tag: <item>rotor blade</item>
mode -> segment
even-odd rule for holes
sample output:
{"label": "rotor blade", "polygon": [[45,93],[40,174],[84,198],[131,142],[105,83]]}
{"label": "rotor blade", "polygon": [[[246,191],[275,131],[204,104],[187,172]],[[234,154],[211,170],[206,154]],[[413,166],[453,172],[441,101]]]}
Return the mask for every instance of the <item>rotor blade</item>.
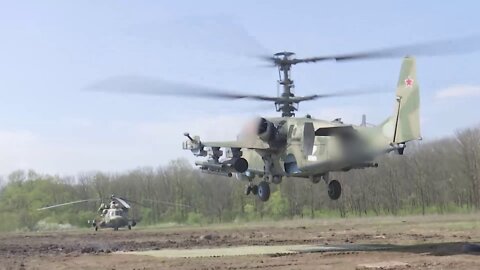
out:
{"label": "rotor blade", "polygon": [[189,207],[192,207],[189,205],[182,204],[178,203],[174,203],[165,201],[152,200],[148,199],[144,199],[142,200],[147,201],[152,203],[156,203],[172,206]]}
{"label": "rotor blade", "polygon": [[133,36],[152,44],[159,51],[168,53],[171,48],[175,48],[175,51],[187,49],[187,52],[200,52],[203,54],[220,53],[235,56],[250,56],[256,53],[268,53],[269,51],[255,36],[250,33],[246,27],[237,20],[231,16],[218,14],[210,14],[206,16],[191,15],[170,20],[154,21],[146,23],[132,25],[126,29],[128,35]]}
{"label": "rotor blade", "polygon": [[[191,207],[191,206],[183,204],[173,203],[165,201],[151,200],[147,199],[143,199],[143,201],[147,201],[152,203],[156,203],[168,205],[173,206],[187,207]],[[122,199],[131,203],[140,205],[145,207],[149,207],[148,206],[144,204],[137,201],[136,201],[129,199],[122,198]]]}
{"label": "rotor blade", "polygon": [[286,97],[273,97],[258,95],[234,93],[201,86],[196,86],[166,82],[158,79],[138,76],[124,76],[120,77],[116,77],[101,81],[88,87],[87,89],[97,91],[123,93],[134,94],[143,94],[163,96],[167,95],[174,96],[184,96],[206,98],[235,99],[247,99],[264,101],[279,102],[290,100],[294,102],[298,102],[322,98],[360,95],[365,94],[385,92],[390,92],[383,90],[373,90],[347,91],[332,93],[314,95],[302,97],[284,98]]}
{"label": "rotor blade", "polygon": [[448,39],[432,41],[400,46],[367,51],[334,55],[328,55],[315,57],[301,58],[297,58],[284,60],[274,57],[263,56],[262,59],[278,64],[284,62],[292,64],[303,63],[315,63],[315,62],[331,60],[338,61],[344,61],[368,59],[376,59],[398,57],[403,57],[408,55],[419,56],[433,56],[454,54],[469,53],[480,50],[480,35],[472,36],[454,39]]}
{"label": "rotor blade", "polygon": [[319,99],[326,98],[336,97],[353,96],[354,96],[379,93],[389,93],[393,92],[391,90],[379,89],[373,89],[369,90],[352,90],[346,91],[336,92],[321,94],[315,94],[315,95],[295,97],[294,100],[297,102]]}
{"label": "rotor blade", "polygon": [[94,201],[99,201],[99,199],[87,199],[85,200],[81,200],[75,201],[59,204],[54,205],[41,208],[40,208],[36,210],[44,210],[58,207],[70,205],[75,204]]}
{"label": "rotor blade", "polygon": [[124,198],[121,198],[124,200],[128,202],[133,204],[137,204],[141,206],[147,207],[147,206],[143,204],[136,201]]}
{"label": "rotor blade", "polygon": [[226,99],[248,99],[257,100],[274,101],[277,97],[273,97],[235,92],[224,91],[217,89],[203,86],[199,86],[169,82],[147,77],[139,76],[119,76],[100,81],[87,87],[87,90],[132,94],[142,94],[164,96],[179,96],[200,97]]}
{"label": "rotor blade", "polygon": [[112,199],[115,199],[116,200],[121,204],[127,209],[130,209],[131,208],[129,204],[123,199],[119,197],[113,196],[112,195]]}

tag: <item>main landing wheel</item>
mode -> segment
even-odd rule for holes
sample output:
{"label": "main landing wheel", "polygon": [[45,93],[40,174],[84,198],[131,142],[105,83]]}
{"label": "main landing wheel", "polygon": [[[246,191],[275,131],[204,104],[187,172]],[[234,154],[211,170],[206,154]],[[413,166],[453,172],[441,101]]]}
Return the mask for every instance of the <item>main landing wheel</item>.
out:
{"label": "main landing wheel", "polygon": [[132,228],[132,226],[130,225],[128,225],[128,229],[131,230]]}
{"label": "main landing wheel", "polygon": [[270,187],[268,182],[264,181],[263,181],[259,183],[258,188],[258,194],[257,194],[260,200],[265,202],[266,200],[267,202],[270,196]]}
{"label": "main landing wheel", "polygon": [[340,182],[336,180],[333,180],[329,182],[328,187],[328,194],[331,200],[336,200],[340,197],[341,193],[341,186]]}

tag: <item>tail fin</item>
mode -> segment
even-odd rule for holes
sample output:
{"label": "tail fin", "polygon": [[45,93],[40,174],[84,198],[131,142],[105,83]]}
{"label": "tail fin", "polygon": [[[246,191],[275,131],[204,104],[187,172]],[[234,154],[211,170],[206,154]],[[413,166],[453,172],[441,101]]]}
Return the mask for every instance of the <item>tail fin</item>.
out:
{"label": "tail fin", "polygon": [[401,143],[422,138],[421,137],[420,132],[420,125],[419,110],[420,102],[418,82],[416,76],[416,68],[415,59],[412,57],[405,57],[401,69],[396,92],[396,101],[394,115],[386,121],[383,125],[384,126],[394,127],[393,137],[390,139],[394,143]]}

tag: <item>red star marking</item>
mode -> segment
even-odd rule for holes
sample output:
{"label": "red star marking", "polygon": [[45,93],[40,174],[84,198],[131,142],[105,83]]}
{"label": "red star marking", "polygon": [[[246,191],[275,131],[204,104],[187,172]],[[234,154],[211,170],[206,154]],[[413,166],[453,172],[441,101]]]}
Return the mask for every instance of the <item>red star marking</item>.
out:
{"label": "red star marking", "polygon": [[413,85],[414,80],[409,77],[405,80],[405,85],[408,87],[412,87]]}

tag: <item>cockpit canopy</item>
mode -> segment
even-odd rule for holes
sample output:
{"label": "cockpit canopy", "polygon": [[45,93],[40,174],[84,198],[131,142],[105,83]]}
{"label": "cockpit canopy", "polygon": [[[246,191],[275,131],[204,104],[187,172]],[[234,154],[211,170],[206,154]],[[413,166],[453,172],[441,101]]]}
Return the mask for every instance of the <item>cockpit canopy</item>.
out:
{"label": "cockpit canopy", "polygon": [[109,211],[109,215],[112,216],[121,216],[123,214],[123,210],[121,209],[110,209]]}

